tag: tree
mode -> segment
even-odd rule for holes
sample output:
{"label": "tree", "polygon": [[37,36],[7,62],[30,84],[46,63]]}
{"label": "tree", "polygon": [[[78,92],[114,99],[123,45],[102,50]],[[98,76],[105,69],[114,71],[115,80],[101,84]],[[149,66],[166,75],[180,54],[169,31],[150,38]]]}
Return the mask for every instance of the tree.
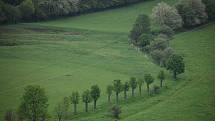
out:
{"label": "tree", "polygon": [[206,6],[206,13],[207,13],[210,20],[215,20],[215,1],[213,0],[202,0],[202,1]]}
{"label": "tree", "polygon": [[131,77],[129,82],[130,84],[130,85],[132,92],[132,96],[134,96],[134,92],[137,86],[137,82],[135,77]]}
{"label": "tree", "polygon": [[15,112],[12,110],[7,110],[4,117],[5,121],[18,121],[16,112]]}
{"label": "tree", "polygon": [[70,98],[71,102],[74,106],[74,114],[78,113],[77,112],[77,105],[79,102],[79,93],[77,92],[73,92],[71,97]]}
{"label": "tree", "polygon": [[166,35],[170,40],[172,38],[175,33],[173,29],[166,25],[162,25],[158,26],[152,27],[152,32],[153,34],[158,36],[161,35]]}
{"label": "tree", "polygon": [[163,70],[161,70],[158,75],[158,79],[160,79],[160,87],[164,86],[163,85],[163,82],[165,78],[165,75]]}
{"label": "tree", "polygon": [[126,82],[123,84],[124,96],[125,101],[127,98],[127,91],[129,91],[129,84],[130,83]]}
{"label": "tree", "polygon": [[180,0],[178,4],[177,3],[176,7],[180,15],[182,16],[185,28],[186,27],[191,27],[195,26],[200,25],[206,22],[208,17],[206,11],[205,6],[202,2],[201,0]]}
{"label": "tree", "polygon": [[4,13],[7,19],[7,22],[16,23],[20,20],[21,16],[20,10],[16,7],[13,6],[9,4],[5,4],[3,8]]}
{"label": "tree", "polygon": [[120,117],[119,116],[121,112],[121,108],[117,105],[114,105],[111,109],[112,114],[115,119],[119,119]]}
{"label": "tree", "polygon": [[153,8],[151,17],[154,24],[154,25],[159,26],[167,26],[173,29],[174,30],[175,30],[182,27],[182,23],[183,23],[182,19],[177,10],[177,9],[174,8],[163,2],[159,3],[158,4],[158,5]]}
{"label": "tree", "polygon": [[96,109],[96,103],[99,97],[100,97],[100,92],[101,94],[100,87],[99,89],[98,85],[93,85],[91,88],[91,93],[90,91],[91,95],[92,99],[93,97],[94,103],[94,109]]}
{"label": "tree", "polygon": [[24,20],[32,20],[32,18],[34,14],[35,10],[32,0],[24,0],[19,7],[20,11],[21,11],[22,17]]}
{"label": "tree", "polygon": [[145,74],[144,77],[145,81],[147,85],[146,84],[147,88],[148,95],[150,95],[150,84],[152,84],[154,80],[154,78],[150,75],[152,74]]}
{"label": "tree", "polygon": [[54,107],[54,111],[56,118],[59,120],[57,121],[62,121],[60,120],[65,119],[66,120],[68,116],[69,101],[69,99],[70,98],[66,97],[62,100],[64,101],[62,101],[56,105],[55,109]]}
{"label": "tree", "polygon": [[92,100],[92,96],[91,98],[90,92],[91,91],[87,90],[83,92],[82,97],[83,101],[85,104],[85,111],[88,112],[88,102],[89,104]]}
{"label": "tree", "polygon": [[119,94],[122,90],[122,85],[121,80],[114,80],[113,89],[115,91],[116,97],[116,102],[118,103],[119,98],[118,100],[119,97]]}
{"label": "tree", "polygon": [[141,34],[145,33],[146,34],[150,33],[150,20],[148,16],[143,14],[141,15],[139,15],[136,20],[134,26],[133,24],[133,28],[130,32],[130,39],[132,43],[136,45],[137,43],[137,41]]}
{"label": "tree", "polygon": [[45,93],[45,90],[39,86],[35,85],[30,85],[32,86],[27,86],[25,89],[24,95],[23,95],[20,106],[19,107],[19,116],[23,118],[25,120],[35,121],[46,120],[47,116],[48,103],[48,99]]}
{"label": "tree", "polygon": [[174,79],[177,79],[177,75],[183,73],[184,73],[185,69],[185,64],[182,56],[175,54],[174,54],[170,56],[167,62],[167,70],[169,70],[173,72],[173,75]]}
{"label": "tree", "polygon": [[2,0],[3,2],[11,5],[16,6],[20,4],[23,0]]}
{"label": "tree", "polygon": [[112,96],[113,86],[112,85],[108,85],[106,91],[106,92],[108,95],[108,102],[110,102],[111,94]]}
{"label": "tree", "polygon": [[144,80],[142,79],[138,79],[137,83],[139,88],[139,92],[141,96],[142,90],[142,85],[144,84]]}
{"label": "tree", "polygon": [[152,40],[153,40],[153,36],[151,34],[147,34],[143,33],[143,35],[142,33],[138,39],[137,43],[137,47],[138,46],[141,48],[143,48],[148,45],[149,45]]}

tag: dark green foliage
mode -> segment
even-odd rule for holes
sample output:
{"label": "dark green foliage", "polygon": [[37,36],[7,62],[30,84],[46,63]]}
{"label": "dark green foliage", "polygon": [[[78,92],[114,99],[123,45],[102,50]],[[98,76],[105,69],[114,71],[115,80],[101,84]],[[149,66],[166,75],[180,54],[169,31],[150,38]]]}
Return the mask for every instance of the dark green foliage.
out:
{"label": "dark green foliage", "polygon": [[25,0],[20,4],[19,8],[22,15],[22,18],[25,20],[31,20],[33,17],[35,9],[33,4],[32,0]]}
{"label": "dark green foliage", "polygon": [[135,77],[131,77],[129,83],[131,88],[132,94],[132,96],[134,96],[134,92],[137,87],[137,82]]}
{"label": "dark green foliage", "polygon": [[119,93],[122,92],[123,88],[122,85],[121,80],[114,80],[113,85],[113,90],[115,91],[116,97],[116,101],[118,104],[119,97]]}
{"label": "dark green foliage", "polygon": [[70,98],[66,97],[62,100],[64,101],[62,101],[56,105],[56,107],[54,109],[55,116],[58,120],[59,121],[64,120],[62,119],[67,120],[68,116],[69,103],[69,99]]}
{"label": "dark green foliage", "polygon": [[15,6],[20,4],[23,0],[1,0],[4,2],[11,5]]}
{"label": "dark green foliage", "polygon": [[154,78],[150,75],[152,74],[145,74],[144,77],[146,83],[148,95],[150,95],[150,83],[151,85],[154,81]]}
{"label": "dark green foliage", "polygon": [[215,0],[205,0],[201,1],[206,5],[206,11],[210,20],[215,20]]}
{"label": "dark green foliage", "polygon": [[174,54],[170,56],[167,62],[167,70],[169,70],[173,72],[173,76],[175,80],[176,79],[178,74],[184,73],[185,69],[185,64],[182,56]]}
{"label": "dark green foliage", "polygon": [[112,96],[113,86],[112,85],[108,85],[106,91],[106,92],[108,95],[108,102],[110,102],[111,94]]}
{"label": "dark green foliage", "polygon": [[45,120],[47,119],[47,113],[48,103],[48,99],[45,93],[45,90],[39,86],[27,86],[25,89],[25,91],[20,104],[18,114],[19,112],[19,117],[24,120],[36,121]]}
{"label": "dark green foliage", "polygon": [[20,10],[18,8],[8,4],[6,4],[3,6],[3,10],[6,17],[7,22],[13,23],[17,23],[20,19],[21,17]]}
{"label": "dark green foliage", "polygon": [[96,109],[96,103],[99,97],[100,97],[100,92],[101,94],[100,87],[99,89],[98,85],[93,85],[91,88],[91,93],[90,91],[91,95],[92,99],[93,97],[94,103],[94,109]]}
{"label": "dark green foliage", "polygon": [[154,85],[153,88],[154,94],[159,94],[160,92],[160,87],[156,85]]}
{"label": "dark green foliage", "polygon": [[77,111],[77,105],[79,102],[79,93],[77,92],[73,92],[71,97],[70,98],[71,102],[74,106],[74,112],[76,115]]}
{"label": "dark green foliage", "polygon": [[91,93],[90,95],[90,90],[87,90],[83,92],[82,96],[82,100],[85,104],[85,111],[88,112],[88,102],[89,104],[92,100]]}
{"label": "dark green foliage", "polygon": [[112,116],[116,119],[119,119],[120,117],[121,109],[118,105],[114,105],[111,109]]}
{"label": "dark green foliage", "polygon": [[159,34],[165,35],[169,38],[172,38],[175,33],[173,29],[169,27],[164,25],[165,26],[157,26],[152,28],[152,33],[155,35],[161,35]]}
{"label": "dark green foliage", "polygon": [[128,82],[125,82],[123,85],[124,97],[125,101],[127,98],[127,91],[129,91],[129,87],[130,87]]}
{"label": "dark green foliage", "polygon": [[160,80],[160,87],[164,86],[163,85],[163,81],[165,80],[165,75],[163,70],[161,71],[160,71],[158,75],[158,79]]}
{"label": "dark green foliage", "polygon": [[168,47],[168,40],[167,42],[166,38],[157,37],[156,39],[155,37],[155,40],[151,42],[150,47],[151,45],[151,50],[157,50],[155,49],[162,50],[163,50]]}
{"label": "dark green foliage", "polygon": [[[130,32],[130,39],[131,43],[134,43],[132,44],[137,45],[138,41],[138,39],[143,33],[148,34],[150,33],[150,20],[148,16],[143,14],[141,15],[139,15],[136,20],[134,26],[133,24],[133,28]],[[140,39],[142,42],[141,38]]]}
{"label": "dark green foliage", "polygon": [[151,34],[147,34],[143,33],[143,35],[142,33],[138,39],[137,43],[137,47],[138,46],[143,49],[148,45],[149,45],[152,40],[153,40],[153,36]]}
{"label": "dark green foliage", "polygon": [[199,25],[200,25],[206,22],[208,17],[205,9],[205,5],[203,4],[201,0],[180,0],[180,1],[176,6],[177,9],[183,20],[185,28],[186,27],[193,27]]}

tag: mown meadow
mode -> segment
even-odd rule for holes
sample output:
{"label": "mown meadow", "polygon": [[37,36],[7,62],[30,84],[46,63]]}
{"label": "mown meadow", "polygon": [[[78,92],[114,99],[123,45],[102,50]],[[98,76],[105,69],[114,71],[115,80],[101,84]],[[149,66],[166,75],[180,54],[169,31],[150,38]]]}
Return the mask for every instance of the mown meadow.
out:
{"label": "mown meadow", "polygon": [[[70,96],[73,91],[77,91],[82,92],[94,84],[98,84],[102,91],[101,97],[98,101],[98,110],[93,112],[93,105],[90,103],[89,113],[84,113],[84,103],[81,102],[78,106],[78,115],[72,115],[72,106],[70,106],[71,115],[69,119],[74,120],[81,121],[85,120],[90,121],[113,120],[110,116],[109,110],[110,106],[107,102],[106,86],[112,83],[114,79],[120,79],[124,82],[129,80],[132,76],[139,78],[143,78],[144,74],[151,73],[155,78],[162,68],[152,62],[150,58],[130,45],[128,41],[128,34],[137,16],[141,13],[150,14],[152,9],[161,0],[148,1],[133,5],[116,9],[73,17],[50,21],[33,23],[25,23],[14,25],[5,25],[0,27],[0,40],[7,41],[11,43],[15,43],[15,46],[0,46],[0,84],[0,116],[3,117],[5,111],[10,108],[15,109],[19,104],[24,88],[28,85],[39,85],[45,89],[49,99],[49,114],[52,115],[54,106],[65,96]],[[131,98],[130,91],[128,100],[124,102],[122,94],[120,100],[120,105],[122,108],[121,120],[130,121],[150,120],[163,121],[176,121],[189,120],[194,121],[211,120],[215,119],[213,112],[215,111],[213,101],[215,100],[214,89],[214,78],[215,68],[214,64],[215,58],[214,53],[215,23],[210,23],[192,30],[176,34],[170,44],[176,51],[184,56],[186,64],[186,70],[184,74],[180,75],[178,81],[173,81],[171,76],[166,70],[167,79],[165,82],[166,89],[161,90],[161,94],[150,97],[146,95],[146,89],[144,83],[144,94],[140,96],[136,89],[135,98]],[[170,4],[174,4],[177,0],[163,0]],[[115,103],[115,97],[113,94],[111,102]],[[154,84],[160,84],[157,78]],[[54,120],[53,115],[50,120]]]}

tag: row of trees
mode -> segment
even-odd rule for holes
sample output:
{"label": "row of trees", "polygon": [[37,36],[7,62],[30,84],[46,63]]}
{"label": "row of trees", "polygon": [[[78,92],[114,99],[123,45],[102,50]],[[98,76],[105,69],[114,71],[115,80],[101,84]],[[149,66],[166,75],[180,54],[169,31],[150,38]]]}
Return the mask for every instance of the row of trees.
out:
{"label": "row of trees", "polygon": [[128,4],[137,2],[142,0],[1,0],[0,3],[0,23],[4,23],[8,22],[15,23],[19,21],[35,21],[55,18],[63,16],[69,16],[87,12],[96,11],[112,7],[116,7]]}
{"label": "row of trees", "polygon": [[[43,121],[49,118],[50,117],[47,112],[48,112],[48,98],[45,93],[45,90],[39,86],[27,86],[23,95],[21,99],[21,103],[16,113],[12,110],[7,111],[5,115],[5,120],[8,121],[28,120],[31,121]],[[132,78],[131,77],[129,82],[122,83],[121,80],[115,80],[113,81],[113,85],[109,85],[107,86],[107,90],[108,102],[110,102],[110,99],[112,95],[113,90],[114,91],[116,95],[116,102],[118,105],[119,99],[119,94],[124,91],[124,98],[126,101],[127,97],[127,93],[131,88],[131,93],[133,98],[135,93],[136,88],[139,88],[139,93],[141,96],[142,92],[142,87],[145,81],[146,85],[148,94],[150,95],[150,85],[154,82],[154,78],[149,74],[145,74],[144,79],[137,79],[133,77]],[[77,105],[78,105],[80,101],[80,97],[79,93],[75,91],[72,95],[68,97],[64,97],[62,101],[61,101],[55,106],[54,111],[55,116],[58,120],[59,121],[68,119],[69,113],[68,113],[70,105],[71,103],[73,106],[73,110],[74,114],[77,114]],[[101,91],[98,85],[94,85],[89,89],[85,90],[82,94],[82,100],[85,105],[85,111],[88,112],[88,104],[92,102],[93,100],[94,104],[94,110],[96,110],[96,105],[101,93]],[[160,71],[160,72],[157,77],[160,81],[160,87],[154,87],[154,90],[156,94],[156,92],[163,84],[164,79],[165,81],[165,76],[164,71]],[[111,109],[114,116],[117,117],[119,116],[115,114],[120,113],[119,106],[115,106]]]}

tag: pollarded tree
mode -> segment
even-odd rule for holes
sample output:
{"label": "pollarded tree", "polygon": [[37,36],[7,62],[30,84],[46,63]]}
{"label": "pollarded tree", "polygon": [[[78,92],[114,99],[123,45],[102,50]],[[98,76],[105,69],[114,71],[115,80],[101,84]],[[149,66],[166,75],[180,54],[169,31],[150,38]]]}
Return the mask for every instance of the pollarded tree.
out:
{"label": "pollarded tree", "polygon": [[177,9],[174,8],[163,2],[159,3],[158,4],[158,5],[153,8],[151,17],[153,22],[156,26],[167,26],[173,29],[174,30],[175,30],[182,27],[182,23],[183,23],[182,19],[177,10]]}
{"label": "pollarded tree", "polygon": [[116,96],[116,100],[117,104],[118,102],[119,98],[118,100],[119,96],[119,95],[122,90],[122,85],[121,80],[114,80],[113,89],[115,92]]}
{"label": "pollarded tree", "polygon": [[150,83],[151,85],[154,81],[154,78],[150,75],[152,74],[145,74],[144,77],[146,83],[148,95],[150,95]]}
{"label": "pollarded tree", "polygon": [[98,88],[98,85],[95,85],[91,86],[91,93],[90,91],[91,95],[92,99],[93,97],[94,103],[94,109],[96,109],[96,105],[97,101],[100,96],[100,92],[101,93],[99,86]]}
{"label": "pollarded tree", "polygon": [[106,91],[106,92],[108,95],[108,102],[110,102],[111,94],[112,96],[113,86],[112,85],[108,85]]}
{"label": "pollarded tree", "polygon": [[142,79],[138,79],[137,83],[139,88],[139,90],[140,96],[142,93],[142,87],[144,83],[144,80]]}
{"label": "pollarded tree", "polygon": [[175,54],[174,54],[170,56],[167,62],[167,70],[169,70],[173,72],[173,75],[174,79],[177,79],[177,75],[183,73],[184,73],[185,69],[185,64],[182,56]]}
{"label": "pollarded tree", "polygon": [[92,100],[92,96],[91,98],[90,92],[91,91],[87,90],[83,92],[82,96],[82,100],[85,104],[85,111],[88,112],[88,102],[89,104]]}
{"label": "pollarded tree", "polygon": [[184,26],[187,27],[191,27],[196,26],[202,24],[206,22],[208,17],[206,11],[204,3],[203,4],[201,0],[180,0],[180,1],[176,6],[176,7],[178,10],[178,11],[182,17],[183,18]]}
{"label": "pollarded tree", "polygon": [[48,99],[45,93],[44,89],[39,86],[35,85],[37,86],[27,86],[25,89],[25,91],[21,101],[21,105],[19,107],[19,117],[22,117],[23,120],[36,121],[46,120],[47,118],[48,100]]}
{"label": "pollarded tree", "polygon": [[123,84],[124,96],[125,101],[127,98],[127,92],[129,89],[129,84],[130,83],[126,82]]}
{"label": "pollarded tree", "polygon": [[163,70],[161,71],[160,71],[158,75],[158,79],[160,80],[160,87],[164,86],[163,85],[163,81],[165,80],[165,75]]}
{"label": "pollarded tree", "polygon": [[70,98],[71,102],[74,106],[74,112],[76,115],[77,111],[77,105],[79,102],[79,93],[77,92],[73,92],[71,97]]}
{"label": "pollarded tree", "polygon": [[143,14],[141,15],[139,15],[135,22],[135,25],[134,23],[133,28],[130,32],[130,39],[131,43],[135,44],[135,45],[139,42],[137,42],[139,37],[140,37],[141,34],[146,33],[144,34],[149,34],[150,32],[150,20],[148,16]]}
{"label": "pollarded tree", "polygon": [[132,93],[132,96],[134,96],[134,92],[137,87],[137,82],[135,77],[131,77],[129,82],[130,84],[131,89]]}

